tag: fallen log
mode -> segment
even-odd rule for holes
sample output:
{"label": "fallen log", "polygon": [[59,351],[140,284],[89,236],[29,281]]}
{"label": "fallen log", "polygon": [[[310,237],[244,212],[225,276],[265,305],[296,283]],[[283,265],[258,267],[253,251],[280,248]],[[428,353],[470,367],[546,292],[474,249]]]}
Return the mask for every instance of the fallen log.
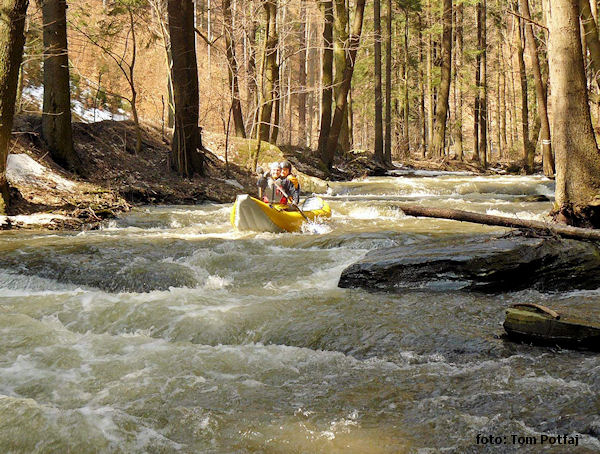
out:
{"label": "fallen log", "polygon": [[396,206],[402,210],[406,215],[418,217],[425,217],[445,219],[488,225],[531,230],[546,234],[556,235],[565,238],[592,241],[600,241],[600,229],[589,229],[549,223],[531,220],[523,220],[499,216],[482,214],[473,212],[451,209],[429,208],[416,205],[402,204]]}

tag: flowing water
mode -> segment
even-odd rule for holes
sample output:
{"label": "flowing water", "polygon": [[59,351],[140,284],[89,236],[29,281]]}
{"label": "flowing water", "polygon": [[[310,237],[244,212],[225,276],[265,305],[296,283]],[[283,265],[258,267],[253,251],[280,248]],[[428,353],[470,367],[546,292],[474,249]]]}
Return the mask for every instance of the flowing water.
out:
{"label": "flowing water", "polygon": [[509,443],[499,448],[477,445],[477,434],[539,437],[543,434],[568,434],[578,437],[579,447],[555,446],[552,452],[598,452],[600,448],[600,358],[595,354],[514,344],[501,339],[504,308],[516,301],[556,302],[587,308],[600,303],[600,291],[542,294],[530,291],[497,295],[423,290],[394,295],[336,287],[341,270],[374,248],[396,245],[447,244],[472,236],[502,235],[505,230],[441,220],[407,218],[396,206],[400,201],[543,220],[552,202],[519,202],[521,195],[553,195],[553,183],[540,177],[484,177],[461,174],[422,173],[394,178],[374,178],[332,185],[329,198],[334,214],[331,224],[309,226],[304,234],[235,233],[229,225],[230,205],[141,208],[95,232],[73,233],[8,232],[0,234],[0,452],[259,453],[512,452],[542,452],[550,446],[523,447]]}

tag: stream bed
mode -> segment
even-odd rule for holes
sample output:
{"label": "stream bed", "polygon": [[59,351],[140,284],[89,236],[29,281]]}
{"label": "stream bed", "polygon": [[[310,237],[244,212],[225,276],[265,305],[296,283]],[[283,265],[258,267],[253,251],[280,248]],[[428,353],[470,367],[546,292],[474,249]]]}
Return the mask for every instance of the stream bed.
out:
{"label": "stream bed", "polygon": [[[407,218],[396,206],[407,202],[543,221],[552,202],[525,202],[524,196],[553,196],[553,182],[538,176],[485,176],[427,172],[333,184],[327,198],[333,209],[332,223],[312,225],[302,234],[238,233],[229,224],[230,205],[142,207],[94,232],[0,232],[0,452],[244,453],[561,452],[600,452],[600,358],[597,354],[514,344],[501,338],[505,307],[514,302],[560,303],[577,309],[598,308],[600,290],[547,293],[526,290],[490,295],[446,289],[443,284],[392,294],[337,288],[342,270],[375,248],[399,245],[451,244],[467,237],[483,239],[504,235],[507,230],[444,220]],[[567,435],[577,439],[578,446],[539,444],[542,435]],[[482,444],[481,435],[507,437],[505,445]],[[538,441],[534,448],[522,444],[511,435]]]}

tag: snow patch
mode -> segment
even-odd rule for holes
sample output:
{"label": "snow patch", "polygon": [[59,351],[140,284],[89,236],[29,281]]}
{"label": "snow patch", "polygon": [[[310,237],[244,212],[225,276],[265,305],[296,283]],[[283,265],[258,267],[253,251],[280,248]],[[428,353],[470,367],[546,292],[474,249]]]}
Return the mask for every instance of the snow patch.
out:
{"label": "snow patch", "polygon": [[[73,114],[77,115],[82,122],[89,123],[97,122],[106,120],[123,121],[128,119],[128,116],[124,110],[118,108],[117,113],[98,108],[86,107],[80,100],[74,99],[71,102],[71,107]],[[44,91],[42,86],[28,86],[23,89],[22,95],[32,103],[36,105],[41,109],[43,105],[43,95]]]}
{"label": "snow patch", "polygon": [[231,179],[227,179],[223,181],[230,185],[239,189],[243,190],[244,188],[237,180]]}
{"label": "snow patch", "polygon": [[75,187],[75,183],[64,178],[39,163],[26,154],[9,154],[7,162],[7,168],[6,173],[8,181],[13,184],[17,183],[40,186],[46,188],[55,188],[60,190],[72,192],[73,188]]}
{"label": "snow patch", "polygon": [[39,225],[47,225],[51,223],[56,220],[65,220],[70,218],[62,215],[47,213],[37,213],[35,214],[27,215],[5,216],[0,216],[0,225],[8,224]]}
{"label": "snow patch", "polygon": [[72,106],[72,112],[78,116],[83,122],[90,123],[107,120],[122,121],[129,119],[124,110],[120,109],[115,113],[102,109],[85,107],[83,103],[77,100],[72,100],[71,104]]}

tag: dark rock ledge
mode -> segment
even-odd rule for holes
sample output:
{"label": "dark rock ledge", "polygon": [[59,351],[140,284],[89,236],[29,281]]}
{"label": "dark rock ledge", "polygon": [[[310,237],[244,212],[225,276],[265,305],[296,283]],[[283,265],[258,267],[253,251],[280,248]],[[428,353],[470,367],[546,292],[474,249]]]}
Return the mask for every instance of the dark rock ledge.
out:
{"label": "dark rock ledge", "polygon": [[511,237],[487,239],[478,238],[449,245],[436,243],[387,248],[371,251],[365,258],[343,270],[338,286],[345,288],[362,288],[378,291],[398,292],[409,289],[436,289],[442,291],[454,290],[477,291],[489,293],[516,291],[528,288],[543,291],[563,291],[573,289],[595,289],[600,287],[600,249],[593,244],[580,241],[537,238]]}

